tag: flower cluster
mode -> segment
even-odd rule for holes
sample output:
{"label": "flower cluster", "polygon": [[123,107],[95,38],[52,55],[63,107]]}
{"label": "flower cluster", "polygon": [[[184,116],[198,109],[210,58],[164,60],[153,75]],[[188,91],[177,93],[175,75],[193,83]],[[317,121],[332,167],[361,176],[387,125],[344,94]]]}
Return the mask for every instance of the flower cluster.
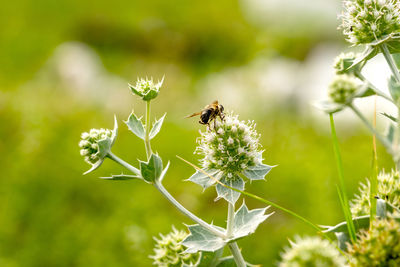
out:
{"label": "flower cluster", "polygon": [[89,163],[90,164],[94,164],[100,160],[99,155],[98,157],[99,151],[99,147],[98,142],[101,140],[112,137],[112,131],[108,129],[91,129],[89,133],[87,132],[82,133],[81,138],[81,142],[80,140],[79,147],[81,148],[80,153],[85,159],[85,161]]}
{"label": "flower cluster", "polygon": [[163,79],[157,83],[153,83],[153,79],[147,79],[140,78],[142,79],[138,79],[135,86],[129,85],[130,88],[133,93],[139,96],[145,101],[149,101],[155,98],[158,94],[161,87],[163,83]]}
{"label": "flower cluster", "polygon": [[326,240],[322,240],[321,238],[317,237],[308,237],[302,238],[297,236],[295,238],[295,242],[291,242],[291,247],[286,247],[285,252],[281,254],[282,260],[279,265],[279,267],[289,267],[312,266],[337,267],[341,267],[345,266],[345,260],[340,254],[337,249]]}
{"label": "flower cluster", "polygon": [[201,161],[203,168],[208,169],[213,169],[221,171],[227,178],[231,178],[235,174],[244,171],[249,167],[261,162],[261,152],[259,149],[259,136],[255,130],[255,123],[251,121],[247,122],[239,121],[237,116],[228,113],[224,121],[221,123],[218,122],[215,129],[211,129],[201,132],[201,136],[198,140],[199,145],[196,150],[198,154],[205,156]]}
{"label": "flower cluster", "polygon": [[357,79],[355,77],[345,74],[341,75],[336,75],[334,79],[331,83],[329,87],[328,94],[331,100],[336,103],[342,104],[346,104],[350,102],[352,102],[351,101],[355,95],[359,87]]}
{"label": "flower cluster", "polygon": [[348,252],[351,257],[350,266],[368,266],[372,267],[385,266],[400,266],[400,224],[396,221],[392,219],[388,220],[380,219],[376,219],[372,224],[369,230],[361,233],[357,242],[350,246]]}
{"label": "flower cluster", "polygon": [[392,33],[396,33],[400,31],[400,3],[396,0],[348,0],[344,2],[345,10],[341,16],[342,20],[342,24],[340,27],[349,42],[355,45],[360,44],[366,44],[381,40]]}
{"label": "flower cluster", "polygon": [[169,267],[173,266],[180,267],[185,265],[188,266],[194,266],[198,261],[200,257],[200,253],[184,253],[185,249],[181,243],[189,234],[182,230],[180,231],[176,230],[173,226],[173,231],[168,234],[164,236],[160,234],[160,239],[155,238],[156,242],[155,249],[154,248],[155,255],[150,256],[154,261],[154,265],[165,267]]}
{"label": "flower cluster", "polygon": [[359,64],[355,64],[357,65],[352,67],[352,66],[355,61],[357,57],[354,53],[351,52],[347,53],[342,53],[338,56],[335,59],[334,64],[334,68],[336,72],[336,74],[348,74],[360,71]]}
{"label": "flower cluster", "polygon": [[[387,173],[383,172],[378,175],[378,197],[392,204],[392,205],[400,208],[400,173],[397,171],[392,171],[391,173]],[[359,191],[361,192],[357,195],[355,200],[352,201],[351,206],[351,211],[354,216],[360,216],[369,214],[370,206],[370,183],[367,179],[367,184],[361,184]]]}

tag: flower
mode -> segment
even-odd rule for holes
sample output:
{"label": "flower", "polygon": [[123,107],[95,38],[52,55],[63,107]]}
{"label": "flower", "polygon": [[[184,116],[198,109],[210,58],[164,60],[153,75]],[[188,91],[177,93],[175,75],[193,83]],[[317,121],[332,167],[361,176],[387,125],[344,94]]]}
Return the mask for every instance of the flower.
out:
{"label": "flower", "polygon": [[158,266],[165,267],[169,267],[174,266],[178,267],[185,265],[193,266],[197,263],[200,258],[200,253],[185,253],[185,247],[181,243],[189,234],[182,230],[180,231],[176,230],[173,226],[173,230],[165,236],[160,233],[160,239],[154,238],[156,242],[154,250],[155,254],[149,257],[154,260],[153,264]]}
{"label": "flower", "polygon": [[308,237],[302,238],[296,235],[295,242],[290,242],[292,247],[286,247],[284,253],[281,254],[282,260],[279,264],[279,267],[296,267],[305,266],[316,267],[320,266],[329,267],[344,267],[346,262],[344,258],[334,246],[326,240],[322,240],[321,238],[317,237]]}
{"label": "flower", "polygon": [[396,0],[346,0],[344,3],[345,10],[341,15],[342,23],[340,27],[349,42],[355,45],[362,44],[366,44],[385,39],[387,36],[400,31],[400,3]]}
{"label": "flower", "polygon": [[334,65],[334,69],[336,70],[336,74],[353,74],[357,72],[361,71],[361,64],[357,64],[353,66],[354,63],[358,55],[355,54],[351,52],[347,53],[342,53],[338,56],[335,58]]}
{"label": "flower", "polygon": [[[400,208],[400,175],[398,171],[393,171],[390,173],[381,172],[378,176],[378,190],[377,194],[379,198],[383,199],[391,204],[396,207]],[[354,216],[360,216],[369,214],[370,208],[370,183],[368,179],[366,184],[361,183],[359,191],[361,191],[352,202],[351,205],[351,211]]]}
{"label": "flower", "polygon": [[386,266],[400,266],[400,225],[395,219],[378,219],[373,221],[371,227],[366,232],[365,230],[360,233],[357,242],[356,242],[349,246],[348,252],[350,256],[350,266],[367,266],[371,267]]}
{"label": "flower", "polygon": [[161,87],[163,83],[163,79],[157,83],[155,84],[152,79],[147,79],[140,78],[142,79],[138,79],[135,86],[129,85],[130,88],[133,93],[139,96],[145,101],[149,101],[155,98],[158,94]]}
{"label": "flower", "polygon": [[198,154],[205,156],[201,161],[202,167],[209,169],[213,169],[221,171],[224,175],[231,174],[228,178],[235,174],[239,173],[257,164],[257,159],[262,152],[260,151],[259,136],[255,130],[255,126],[254,122],[247,122],[239,121],[237,116],[228,113],[224,121],[221,123],[217,123],[216,129],[208,130],[201,132],[201,136],[198,142],[199,145],[196,150]]}
{"label": "flower", "polygon": [[346,104],[351,102],[355,95],[359,87],[357,79],[355,77],[345,74],[341,75],[336,75],[334,79],[331,83],[328,90],[328,94],[331,100],[336,103],[342,104]]}
{"label": "flower", "polygon": [[91,129],[89,133],[86,132],[82,133],[81,137],[81,141],[79,143],[79,147],[81,148],[80,153],[89,164],[94,164],[98,161],[100,160],[99,153],[99,148],[98,141],[103,140],[107,138],[111,138],[112,136],[112,131],[108,129]]}

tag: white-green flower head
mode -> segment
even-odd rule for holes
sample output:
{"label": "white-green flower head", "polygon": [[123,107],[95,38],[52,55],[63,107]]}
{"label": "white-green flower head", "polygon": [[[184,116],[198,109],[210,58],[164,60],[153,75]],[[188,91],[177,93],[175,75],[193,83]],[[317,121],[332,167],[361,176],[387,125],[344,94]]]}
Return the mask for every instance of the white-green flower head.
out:
{"label": "white-green flower head", "polygon": [[183,253],[186,249],[182,244],[182,242],[189,234],[182,230],[180,231],[176,230],[173,226],[173,230],[165,236],[161,234],[159,239],[154,238],[156,242],[154,250],[155,254],[149,257],[154,260],[153,264],[158,266],[165,267],[170,267],[174,266],[179,267],[186,265],[187,266],[194,266],[199,261],[200,257],[200,253]]}
{"label": "white-green flower head", "polygon": [[79,143],[79,147],[81,148],[80,153],[84,158],[86,162],[92,165],[91,169],[84,174],[86,174],[92,171],[100,166],[104,160],[104,159],[111,150],[111,148],[115,141],[117,135],[118,129],[116,118],[114,118],[114,130],[104,129],[92,129],[88,132],[81,133],[81,140]]}
{"label": "white-green flower head", "polygon": [[158,96],[159,92],[160,89],[163,83],[163,79],[157,83],[154,83],[152,77],[151,79],[145,78],[147,79],[140,78],[142,79],[138,79],[135,86],[129,85],[130,88],[133,93],[139,96],[145,101],[149,101],[153,99]]}
{"label": "white-green flower head", "polygon": [[89,164],[93,164],[100,160],[99,153],[99,148],[98,141],[108,138],[111,138],[112,134],[112,130],[106,129],[101,128],[103,129],[91,129],[90,132],[86,132],[82,133],[81,137],[81,141],[79,143],[79,147],[81,148],[80,153]]}
{"label": "white-green flower head", "polygon": [[346,266],[346,261],[344,258],[334,246],[326,240],[323,240],[319,237],[308,237],[302,238],[296,235],[294,242],[291,242],[291,247],[286,247],[284,252],[281,255],[282,259],[280,263],[279,262],[279,267],[300,267],[304,266],[317,267],[341,267]]}
{"label": "white-green flower head", "polygon": [[[398,171],[392,171],[391,173],[387,173],[383,172],[378,175],[378,189],[377,196],[382,199],[388,202],[394,206],[400,209],[400,175]],[[356,195],[356,198],[352,201],[351,206],[351,211],[354,216],[360,216],[369,214],[370,210],[370,183],[368,179],[366,184],[361,184],[359,191],[359,195]]]}
{"label": "white-green flower head", "polygon": [[362,44],[366,44],[381,40],[391,34],[400,32],[400,8],[399,0],[346,0],[344,3],[345,11],[341,14],[342,22],[340,27],[349,42],[355,45]]}
{"label": "white-green flower head", "polygon": [[350,103],[355,96],[356,93],[360,87],[358,80],[353,76],[345,74],[341,74],[343,75],[336,75],[335,77],[329,86],[328,93],[329,96],[332,101],[339,104],[345,104]]}
{"label": "white-green flower head", "polygon": [[336,57],[334,63],[334,67],[337,75],[338,74],[353,74],[356,72],[361,70],[361,64],[357,64],[353,66],[354,63],[357,57],[357,55],[351,52],[347,53],[342,53],[338,56]]}
{"label": "white-green flower head", "polygon": [[229,178],[233,175],[241,172],[252,166],[254,166],[260,161],[261,155],[259,140],[259,135],[255,130],[255,122],[249,122],[239,121],[237,116],[228,113],[223,123],[218,122],[215,129],[209,129],[201,133],[201,137],[198,141],[199,145],[197,149],[198,154],[205,156],[201,161],[203,168],[219,170]]}
{"label": "white-green flower head", "polygon": [[354,267],[363,266],[373,267],[392,266],[400,266],[400,225],[395,219],[378,219],[373,221],[371,227],[366,231],[362,231],[357,241],[350,246],[348,250],[350,261],[350,266]]}

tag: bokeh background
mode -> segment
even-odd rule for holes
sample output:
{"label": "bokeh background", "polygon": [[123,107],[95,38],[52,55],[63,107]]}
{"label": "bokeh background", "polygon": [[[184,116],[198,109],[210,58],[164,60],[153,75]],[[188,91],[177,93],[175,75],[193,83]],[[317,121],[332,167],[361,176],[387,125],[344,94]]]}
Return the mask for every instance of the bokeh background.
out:
{"label": "bokeh background", "polygon": [[[97,177],[120,173],[122,168],[107,160],[100,169],[86,176],[81,174],[90,167],[80,157],[78,145],[80,133],[91,128],[112,128],[114,113],[119,118],[120,132],[113,152],[133,164],[145,157],[143,144],[122,124],[133,108],[138,114],[144,111],[144,105],[131,94],[127,86],[139,77],[165,78],[164,86],[152,107],[157,117],[168,112],[163,129],[153,142],[153,147],[171,166],[164,183],[172,194],[188,208],[208,221],[224,226],[226,214],[226,202],[214,202],[215,189],[202,190],[199,186],[182,181],[193,173],[193,169],[174,156],[179,155],[193,162],[199,158],[193,154],[199,129],[204,128],[197,121],[183,118],[216,99],[245,120],[255,120],[265,150],[264,157],[267,164],[278,165],[267,177],[267,181],[247,184],[247,190],[291,209],[319,224],[332,225],[343,220],[336,191],[337,175],[329,131],[328,117],[313,107],[312,102],[326,97],[326,89],[333,72],[331,67],[334,57],[348,46],[337,29],[341,3],[337,0],[247,0],[231,1],[195,0],[191,1],[135,0],[94,1],[68,0],[21,0],[2,2],[0,17],[0,266],[150,266],[154,235],[170,232],[172,225],[180,229],[191,222],[166,201],[153,187],[139,181],[119,182],[104,181]],[[298,220],[277,210],[252,236],[239,241],[245,258],[252,263],[273,266],[279,261],[279,253],[294,235],[314,234],[313,230]],[[350,112],[336,116],[348,193],[355,193],[359,183],[369,176],[371,168],[372,138]],[[391,169],[393,163],[379,145],[379,168]],[[382,84],[382,67],[377,63],[367,69],[378,84]],[[264,207],[262,203],[246,198],[246,203],[252,208]],[[370,102],[362,110],[371,113],[372,107]],[[378,127],[383,128],[385,123],[378,122]]]}

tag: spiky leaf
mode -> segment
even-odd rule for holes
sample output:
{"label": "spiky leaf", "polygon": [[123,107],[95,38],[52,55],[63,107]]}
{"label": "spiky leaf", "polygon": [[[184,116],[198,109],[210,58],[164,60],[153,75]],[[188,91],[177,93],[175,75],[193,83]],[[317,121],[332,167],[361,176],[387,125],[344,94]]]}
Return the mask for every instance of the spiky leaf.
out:
{"label": "spiky leaf", "polygon": [[207,251],[212,252],[220,249],[225,246],[226,242],[220,237],[212,233],[200,225],[196,224],[197,225],[192,225],[188,226],[190,233],[188,237],[184,240],[183,240],[182,244],[187,247],[186,253],[195,253],[199,251]]}
{"label": "spiky leaf", "polygon": [[273,167],[265,164],[259,163],[257,165],[253,166],[250,167],[243,171],[243,174],[248,178],[251,180],[263,180],[264,178],[270,171]]}
{"label": "spiky leaf", "polygon": [[129,129],[131,131],[137,136],[143,140],[145,139],[145,132],[144,127],[140,119],[132,112],[129,117],[127,121],[125,121],[125,122]]}
{"label": "spiky leaf", "polygon": [[[216,189],[218,196],[218,198],[223,198],[227,201],[233,204],[237,201],[240,196],[240,193],[224,186],[219,183],[216,185]],[[225,176],[220,179],[220,182],[229,186],[240,190],[244,190],[244,183],[243,179],[236,175],[233,175],[233,177],[229,178]]]}
{"label": "spiky leaf", "polygon": [[166,113],[158,120],[156,120],[156,121],[153,125],[149,135],[149,138],[152,139],[158,134],[161,129],[164,119],[166,115]]}

